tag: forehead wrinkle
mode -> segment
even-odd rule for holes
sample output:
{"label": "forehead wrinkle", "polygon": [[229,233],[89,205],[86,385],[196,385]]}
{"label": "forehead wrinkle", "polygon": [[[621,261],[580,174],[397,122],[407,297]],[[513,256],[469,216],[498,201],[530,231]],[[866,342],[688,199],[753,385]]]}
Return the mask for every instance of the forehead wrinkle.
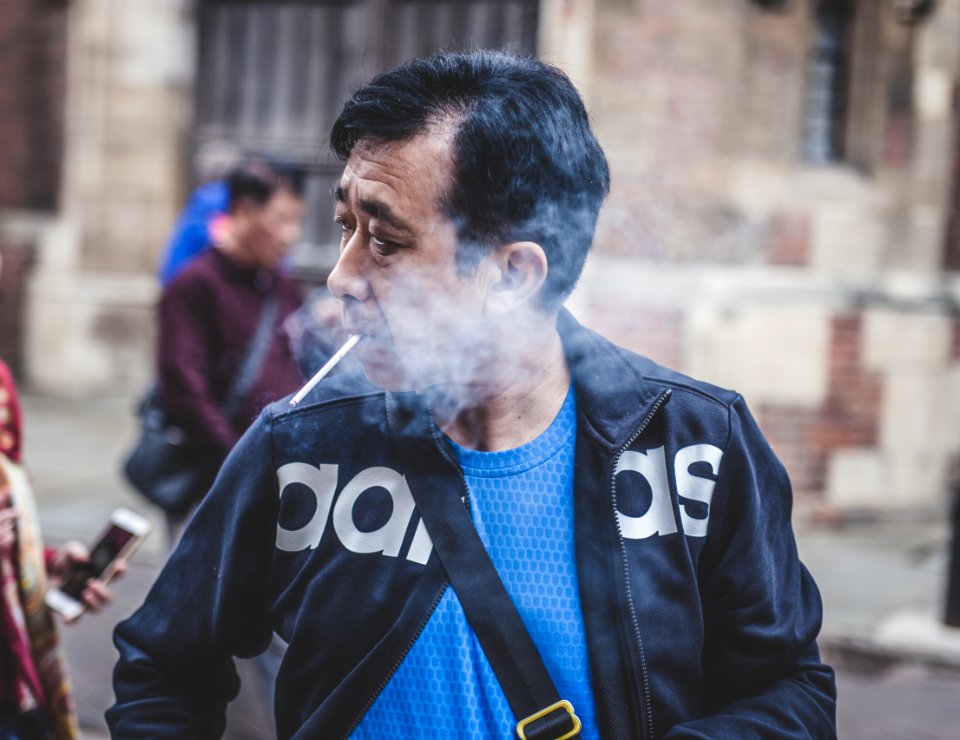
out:
{"label": "forehead wrinkle", "polygon": [[[439,128],[411,140],[392,142],[361,140],[355,147],[346,165],[341,181],[333,193],[337,201],[346,204],[353,202],[366,214],[395,228],[413,233],[417,230],[409,220],[404,220],[402,214],[410,205],[419,212],[417,205],[428,202],[446,217],[446,204],[453,174],[452,152],[449,132]],[[427,152],[419,151],[416,156],[408,149],[411,144],[419,141],[428,143]],[[411,192],[411,180],[420,180],[420,187]]]}
{"label": "forehead wrinkle", "polygon": [[[386,142],[361,139],[353,151],[360,159],[380,168],[379,176],[384,184],[396,191],[397,187],[391,181],[403,183],[414,173],[419,174],[437,185],[441,193],[447,190],[454,173],[453,130],[446,126],[432,125],[424,131],[410,139]],[[421,142],[426,143],[426,148],[418,149],[415,156],[410,151],[410,145]]]}

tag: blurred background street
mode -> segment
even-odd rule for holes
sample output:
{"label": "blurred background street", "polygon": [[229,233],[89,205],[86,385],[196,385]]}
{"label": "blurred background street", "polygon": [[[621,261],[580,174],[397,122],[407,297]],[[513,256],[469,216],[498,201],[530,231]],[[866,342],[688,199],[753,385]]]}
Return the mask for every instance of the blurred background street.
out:
{"label": "blurred background street", "polygon": [[[945,519],[889,517],[816,524],[808,514],[797,513],[800,554],[816,578],[826,604],[822,643],[826,654],[838,669],[840,737],[846,740],[949,740],[957,737],[956,705],[960,697],[960,631],[938,627],[942,608],[949,528]],[[81,720],[90,739],[104,732],[103,712],[112,700],[110,675],[116,654],[109,637],[115,623],[137,608],[165,558],[163,520],[122,482],[118,469],[122,454],[134,437],[133,400],[107,399],[68,401],[29,395],[25,399],[27,461],[33,473],[45,534],[52,544],[74,538],[89,543],[116,506],[128,506],[153,518],[155,530],[132,559],[129,575],[113,584],[116,601],[104,614],[86,616],[62,631],[71,665]],[[272,736],[271,725],[252,696],[246,693],[231,707],[229,738],[253,739]]]}

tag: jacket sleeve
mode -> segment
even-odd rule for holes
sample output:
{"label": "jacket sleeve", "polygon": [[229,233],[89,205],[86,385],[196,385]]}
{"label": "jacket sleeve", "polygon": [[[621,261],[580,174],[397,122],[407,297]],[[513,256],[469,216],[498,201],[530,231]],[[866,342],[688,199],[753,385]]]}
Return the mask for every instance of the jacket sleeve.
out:
{"label": "jacket sleeve", "polygon": [[115,629],[114,640],[120,656],[114,671],[115,704],[106,713],[113,738],[218,737],[224,732],[226,704],[237,695],[240,686],[231,656],[249,657],[264,651],[272,634],[267,620],[269,567],[276,533],[278,494],[271,447],[270,418],[265,412],[241,440],[223,466],[218,477],[140,608]]}
{"label": "jacket sleeve", "polygon": [[730,409],[730,433],[711,506],[710,529],[700,560],[699,573],[705,632],[704,668],[705,672],[704,717],[672,728],[666,738],[835,738],[836,691],[833,670],[821,662],[816,642],[822,619],[822,604],[814,580],[799,560],[791,523],[792,495],[788,476],[739,397]]}

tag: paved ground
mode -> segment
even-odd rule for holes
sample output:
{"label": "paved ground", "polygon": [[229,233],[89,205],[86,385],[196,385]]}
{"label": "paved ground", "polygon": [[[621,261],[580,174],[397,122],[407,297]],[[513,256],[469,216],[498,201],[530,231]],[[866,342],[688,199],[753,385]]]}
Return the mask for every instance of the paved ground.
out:
{"label": "paved ground", "polygon": [[[851,522],[830,526],[802,524],[797,528],[801,554],[820,585],[825,605],[823,640],[825,653],[838,670],[840,737],[850,740],[960,738],[955,712],[960,696],[960,632],[939,627],[949,529],[944,518],[921,518],[912,520]],[[123,452],[134,439],[133,401],[112,399],[80,402],[29,396],[25,398],[26,456],[34,478],[45,534],[54,545],[72,537],[90,542],[116,505],[131,507],[154,518],[155,531],[132,560],[129,576],[115,583],[116,604],[105,614],[85,619],[62,630],[74,677],[79,710],[88,738],[104,737],[103,710],[111,703],[110,674],[116,653],[109,639],[114,625],[141,602],[165,556],[162,521],[125,486],[117,468]],[[237,740],[272,736],[271,727],[248,687],[232,709],[228,737]]]}

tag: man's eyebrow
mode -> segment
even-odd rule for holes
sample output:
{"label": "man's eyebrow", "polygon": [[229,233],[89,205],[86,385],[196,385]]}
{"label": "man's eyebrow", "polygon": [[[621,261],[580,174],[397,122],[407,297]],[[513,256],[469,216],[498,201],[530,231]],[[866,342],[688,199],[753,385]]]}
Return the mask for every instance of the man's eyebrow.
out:
{"label": "man's eyebrow", "polygon": [[359,202],[359,207],[372,218],[379,220],[395,228],[403,230],[409,230],[409,226],[385,204],[378,201],[367,199],[361,199]]}
{"label": "man's eyebrow", "polygon": [[[401,230],[409,231],[410,227],[385,204],[379,201],[370,199],[359,199],[359,207],[372,218],[382,221],[396,229]],[[338,184],[334,189],[333,194],[335,201],[339,203],[347,203],[347,189]]]}

